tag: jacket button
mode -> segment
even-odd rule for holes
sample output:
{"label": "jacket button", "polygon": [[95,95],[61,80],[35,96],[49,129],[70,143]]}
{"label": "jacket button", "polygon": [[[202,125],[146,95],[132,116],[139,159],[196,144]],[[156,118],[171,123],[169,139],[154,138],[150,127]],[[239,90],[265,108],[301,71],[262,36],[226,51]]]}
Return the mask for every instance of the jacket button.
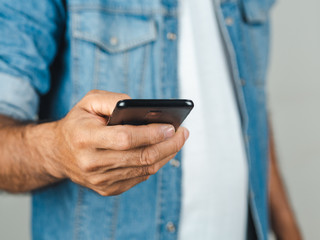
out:
{"label": "jacket button", "polygon": [[110,44],[113,45],[117,45],[118,43],[118,39],[115,37],[111,37],[110,40]]}
{"label": "jacket button", "polygon": [[173,159],[170,161],[170,165],[177,168],[180,167],[180,161],[176,160],[177,159]]}
{"label": "jacket button", "polygon": [[228,16],[225,20],[226,25],[230,26],[233,25],[233,21],[234,23],[233,18],[229,17]]}
{"label": "jacket button", "polygon": [[169,32],[168,34],[167,32],[167,39],[170,40],[176,40],[176,36],[177,37],[175,33],[173,33]]}
{"label": "jacket button", "polygon": [[168,222],[166,226],[167,230],[171,233],[174,233],[176,231],[176,227],[175,226],[172,222]]}

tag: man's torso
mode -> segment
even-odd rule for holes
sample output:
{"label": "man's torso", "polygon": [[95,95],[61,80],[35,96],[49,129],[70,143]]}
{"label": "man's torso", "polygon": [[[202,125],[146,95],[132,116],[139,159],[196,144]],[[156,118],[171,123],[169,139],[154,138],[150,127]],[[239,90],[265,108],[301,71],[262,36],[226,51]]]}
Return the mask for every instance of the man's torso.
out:
{"label": "man's torso", "polygon": [[[80,100],[90,89],[97,89],[126,93],[135,98],[178,98],[177,75],[177,42],[172,34],[177,34],[177,23],[178,6],[175,0],[152,1],[146,0],[123,1],[97,0],[93,1],[71,0],[65,4],[66,20],[65,30],[60,46],[59,54],[56,58],[51,70],[52,75],[51,90],[49,94],[43,101],[41,112],[41,118],[58,119],[64,116],[76,102]],[[35,239],[88,239],[93,237],[99,239],[176,239],[179,223],[181,199],[181,169],[174,164],[168,164],[161,170],[147,181],[119,196],[111,197],[102,197],[92,191],[68,181],[35,191],[33,195],[33,235]],[[223,1],[217,11],[227,48],[234,79],[234,84],[238,105],[241,111],[242,130],[247,139],[246,148],[249,160],[250,196],[250,204],[259,236],[265,238],[268,227],[267,220],[267,192],[266,188],[267,164],[267,126],[265,100],[265,76],[268,52],[268,17],[269,2],[242,0],[240,1]],[[181,160],[178,154],[177,161]]]}

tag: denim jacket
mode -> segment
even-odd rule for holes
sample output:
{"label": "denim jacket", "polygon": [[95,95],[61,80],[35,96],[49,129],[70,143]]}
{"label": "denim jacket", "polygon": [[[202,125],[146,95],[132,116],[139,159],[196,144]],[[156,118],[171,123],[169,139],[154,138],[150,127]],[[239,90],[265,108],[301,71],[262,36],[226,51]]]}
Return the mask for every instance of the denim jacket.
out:
{"label": "denim jacket", "polygon": [[[27,0],[0,0],[0,113],[22,120],[34,120],[38,119],[55,120],[62,118],[90,89],[97,89],[127,93],[133,98],[178,98],[177,69],[178,9],[177,0]],[[89,189],[78,185],[68,180],[33,191],[32,210],[32,234],[34,239],[151,239],[164,240],[177,239],[179,224],[181,197],[181,167],[177,164],[167,164],[156,174],[147,181],[118,196],[103,197]],[[268,133],[265,88],[266,73],[268,62],[269,40],[269,10],[273,0],[221,0],[214,3],[229,59],[247,153],[249,170],[249,201],[257,234],[259,239],[267,239],[268,225],[267,192],[268,146]],[[177,155],[176,160],[181,161],[181,156]]]}

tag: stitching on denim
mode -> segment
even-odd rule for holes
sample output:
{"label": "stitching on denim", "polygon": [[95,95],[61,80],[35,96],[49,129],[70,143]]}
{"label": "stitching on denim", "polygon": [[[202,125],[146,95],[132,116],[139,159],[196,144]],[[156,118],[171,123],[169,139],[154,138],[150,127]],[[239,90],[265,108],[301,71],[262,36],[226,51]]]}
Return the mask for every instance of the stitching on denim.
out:
{"label": "stitching on denim", "polygon": [[[252,216],[255,221],[254,220],[254,225],[257,229],[257,234],[259,239],[264,239],[262,225],[260,220],[259,222],[259,217],[256,202],[254,197],[251,197],[252,199],[250,206],[252,212]],[[257,75],[260,78],[262,66],[259,60],[254,63],[258,65],[257,66],[255,70],[254,68],[251,72],[255,72],[255,76],[253,80],[252,78],[253,84],[253,86],[257,92],[259,89],[264,92],[264,84],[260,82],[264,82],[264,79],[256,79]],[[255,49],[252,54],[253,54],[256,59],[260,59],[258,57],[259,47],[253,42],[251,46]],[[257,97],[258,103],[259,104],[261,104],[262,100],[261,98],[264,98],[264,96],[261,97],[261,93],[259,93]],[[253,34],[252,29],[248,29],[249,33],[250,39],[256,39],[252,36]],[[264,27],[262,25],[266,23],[261,24],[261,27],[259,23],[259,28]],[[254,27],[249,25],[245,27],[251,28]],[[250,193],[253,192],[249,184],[250,189]],[[248,51],[246,51],[248,56],[249,55]],[[244,46],[248,47],[245,45],[244,45]],[[251,158],[250,161],[251,163]]]}
{"label": "stitching on denim", "polygon": [[94,68],[94,72],[92,88],[94,89],[98,89],[99,82],[100,76],[100,50],[97,46],[95,49],[95,57]]}
{"label": "stitching on denim", "polygon": [[129,72],[129,60],[128,53],[126,50],[123,54],[123,64],[124,68],[123,75],[124,91],[124,93],[129,94],[129,76],[128,78]]}
{"label": "stitching on denim", "polygon": [[83,201],[84,190],[82,186],[79,186],[78,194],[78,198],[76,203],[75,212],[74,230],[74,235],[73,239],[75,240],[79,239],[80,235],[81,227],[81,214],[82,216],[81,208]]}
{"label": "stitching on denim", "polygon": [[[249,204],[249,206],[253,214],[252,213],[252,217],[253,217],[255,221],[254,220],[254,225],[257,229],[257,234],[259,239],[264,239],[263,232],[261,224],[259,220],[257,208],[255,201],[253,197],[251,197],[252,201],[251,200],[251,204]],[[251,194],[251,189],[250,192]]]}
{"label": "stitching on denim", "polygon": [[[232,82],[235,87],[235,90],[237,98],[237,102],[241,112],[242,112],[241,116],[242,118],[243,136],[245,136],[246,131],[248,128],[248,118],[247,111],[245,103],[245,100],[242,92],[242,88],[240,82],[240,78],[239,67],[236,61],[236,55],[234,47],[227,28],[224,23],[224,15],[220,6],[218,2],[214,1],[216,7],[215,7],[217,15],[219,19],[219,24],[227,50],[228,58],[230,63],[233,81]],[[247,154],[248,156],[248,152],[247,150]]]}
{"label": "stitching on denim", "polygon": [[154,33],[148,35],[140,38],[140,39],[133,41],[130,42],[126,44],[121,45],[118,47],[113,49],[109,47],[104,43],[101,41],[97,39],[95,39],[88,34],[86,33],[81,33],[77,31],[75,33],[74,31],[73,37],[95,43],[96,44],[106,50],[111,53],[114,53],[123,51],[128,50],[131,48],[137,47],[145,44],[155,40],[156,38],[156,34]]}
{"label": "stitching on denim", "polygon": [[[226,26],[223,24],[224,20],[224,16],[220,6],[218,2],[214,1],[216,12],[219,19],[220,27],[224,40],[226,44],[228,56],[232,68],[232,72],[233,82],[235,86],[238,103],[243,118],[242,129],[244,141],[246,143],[245,138],[248,127],[248,115],[243,94],[241,89],[240,82],[239,68],[236,61],[236,53]],[[261,224],[257,218],[258,212],[257,214],[257,209],[254,199],[250,205],[253,212],[253,217],[256,221],[255,220],[255,225],[257,228],[257,234],[259,235],[259,239],[263,239],[263,233]],[[249,147],[247,143],[246,145],[246,153],[248,161],[249,167],[252,165],[250,156]]]}
{"label": "stitching on denim", "polygon": [[115,240],[116,235],[116,231],[117,227],[118,218],[120,203],[120,196],[115,196],[113,197],[114,201],[114,206],[113,210],[114,209],[112,217],[112,221],[111,234],[111,238],[109,239],[114,240]]}
{"label": "stitching on denim", "polygon": [[220,0],[220,4],[229,3],[236,3],[240,1],[238,0]]}
{"label": "stitching on denim", "polygon": [[163,172],[161,168],[158,172],[157,177],[157,184],[158,182],[157,191],[157,195],[156,212],[156,229],[155,240],[159,240],[161,239],[161,235],[162,215],[162,172]]}
{"label": "stitching on denim", "polygon": [[[17,108],[16,106],[12,105],[9,104],[9,105],[0,106],[0,113],[2,113],[8,116],[10,116],[17,119],[21,120],[25,120],[29,119],[33,121],[37,120],[37,115],[33,115],[33,116],[29,113],[25,111],[25,110],[21,108]],[[2,104],[0,103],[0,105],[4,105]]]}
{"label": "stitching on denim", "polygon": [[[266,80],[262,70],[263,69],[263,65],[261,62],[260,58],[258,58],[258,54],[261,50],[260,51],[261,47],[257,46],[257,44],[253,44],[254,50],[255,48],[253,55],[254,53],[255,58],[259,60],[254,63],[256,63],[258,67],[256,69],[256,75],[258,78],[259,79],[254,79],[254,84],[255,86],[264,90],[266,85]],[[259,24],[260,31],[265,31],[266,26],[268,29],[268,22],[263,22],[265,23]],[[250,31],[250,35],[251,39],[255,39],[256,38],[252,37],[253,33],[251,29]],[[255,41],[254,43],[256,43]]]}
{"label": "stitching on denim", "polygon": [[[1,112],[21,120],[32,120],[34,121],[38,119],[39,97],[39,95],[35,89],[27,78],[23,78],[16,76],[3,72],[0,72],[0,81],[4,81],[4,82],[8,81],[13,82],[9,84],[14,90],[17,86],[21,87],[21,84],[27,87],[28,92],[25,94],[29,95],[28,98],[29,99],[27,102],[25,101],[16,102],[14,104],[7,101],[7,99],[0,99],[0,109],[5,110]],[[26,88],[23,89],[26,90]]]}
{"label": "stitching on denim", "polygon": [[[76,39],[72,38],[71,41],[71,56],[72,62],[71,69],[72,67],[71,75],[73,90],[72,89],[71,105],[73,105],[76,103],[77,97],[79,91],[78,86],[78,77],[79,65],[78,60],[79,62],[78,49],[78,43]],[[78,23],[78,15],[76,14],[74,14],[71,20],[71,28],[73,33],[73,29],[77,29]]]}
{"label": "stitching on denim", "polygon": [[[157,97],[163,98],[164,93],[163,92],[163,80],[165,65],[165,53],[164,55],[166,40],[162,40],[161,42],[160,40],[160,60],[161,58],[160,67],[160,71],[159,75],[160,79],[160,83],[159,84],[160,90]],[[161,25],[161,29],[159,25],[159,39],[163,39],[164,29],[164,23],[162,19]]]}
{"label": "stitching on denim", "polygon": [[81,4],[77,5],[71,5],[70,8],[71,11],[92,10],[98,10],[109,13],[127,14],[142,15],[153,15],[160,14],[166,16],[174,17],[178,15],[178,11],[176,8],[172,9],[158,8],[160,9],[151,9],[131,8],[127,8],[119,6],[109,6],[109,7],[98,5]]}
{"label": "stitching on denim", "polygon": [[143,65],[141,71],[140,77],[139,92],[139,97],[142,98],[143,96],[143,92],[145,85],[145,78],[147,63],[147,58],[149,55],[150,49],[150,45],[148,45],[144,48],[143,61]]}
{"label": "stitching on denim", "polygon": [[177,174],[179,181],[179,190],[178,207],[178,216],[176,228],[176,235],[179,240],[180,227],[181,221],[181,216],[182,210],[181,212],[182,206],[182,199],[183,195],[182,190],[182,177],[183,157],[183,153],[184,152],[180,151],[180,164],[181,164],[179,169],[177,169]]}

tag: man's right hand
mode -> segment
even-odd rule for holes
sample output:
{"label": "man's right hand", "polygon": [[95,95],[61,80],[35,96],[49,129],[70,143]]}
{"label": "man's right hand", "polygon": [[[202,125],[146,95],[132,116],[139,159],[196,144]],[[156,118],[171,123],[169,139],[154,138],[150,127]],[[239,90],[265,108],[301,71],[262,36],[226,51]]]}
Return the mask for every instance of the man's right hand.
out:
{"label": "man's right hand", "polygon": [[154,174],[171,159],[183,146],[189,134],[187,129],[181,127],[175,132],[173,125],[163,124],[153,124],[138,126],[123,125],[113,126],[107,126],[107,117],[110,116],[117,102],[120,100],[130,98],[127,95],[95,90],[90,92],[69,112],[65,118],[55,123],[53,128],[54,140],[51,156],[45,160],[45,169],[53,176],[60,179],[68,178],[77,183],[87,187],[95,191],[104,196],[116,195],[126,191],[139,183],[148,179],[150,175]]}

